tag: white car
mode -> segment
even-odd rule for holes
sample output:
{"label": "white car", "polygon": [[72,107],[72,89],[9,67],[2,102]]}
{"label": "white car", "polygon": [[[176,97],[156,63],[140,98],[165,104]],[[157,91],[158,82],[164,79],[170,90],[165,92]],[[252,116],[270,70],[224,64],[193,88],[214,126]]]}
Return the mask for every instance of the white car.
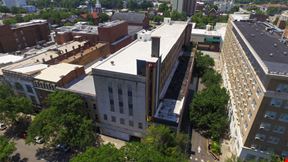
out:
{"label": "white car", "polygon": [[5,130],[7,128],[5,124],[6,123],[0,122],[0,130]]}
{"label": "white car", "polygon": [[40,144],[44,143],[44,139],[42,137],[38,136],[37,135],[34,139],[37,144]]}

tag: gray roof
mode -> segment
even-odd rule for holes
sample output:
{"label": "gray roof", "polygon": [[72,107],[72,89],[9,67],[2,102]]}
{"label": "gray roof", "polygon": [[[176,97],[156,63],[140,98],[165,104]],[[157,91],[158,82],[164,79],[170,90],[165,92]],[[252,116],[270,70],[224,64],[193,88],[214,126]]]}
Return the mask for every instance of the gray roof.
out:
{"label": "gray roof", "polygon": [[124,20],[128,22],[129,23],[142,24],[145,18],[145,14],[144,13],[128,12],[117,12],[119,13],[115,13],[112,17],[112,19],[111,17],[112,21],[117,20]]}
{"label": "gray roof", "polygon": [[264,23],[258,22],[251,22],[235,21],[234,23],[248,42],[250,44],[257,54],[265,64],[268,67],[269,71],[278,72],[288,72],[288,46],[280,41],[281,37],[281,33],[274,32],[270,32],[266,31],[266,27],[267,27]]}

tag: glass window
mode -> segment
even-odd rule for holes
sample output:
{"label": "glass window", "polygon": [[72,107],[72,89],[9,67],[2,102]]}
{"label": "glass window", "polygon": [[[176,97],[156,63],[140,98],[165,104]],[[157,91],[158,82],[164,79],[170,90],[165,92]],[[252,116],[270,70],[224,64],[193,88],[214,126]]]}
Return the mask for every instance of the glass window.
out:
{"label": "glass window", "polygon": [[120,95],[124,94],[123,93],[121,88],[118,88],[118,94]]}
{"label": "glass window", "polygon": [[25,85],[28,92],[30,93],[34,93],[32,87],[29,85]]}
{"label": "glass window", "polygon": [[132,91],[130,90],[128,90],[128,96],[132,96]]}
{"label": "glass window", "polygon": [[96,110],[96,104],[93,104],[93,109]]}
{"label": "glass window", "polygon": [[285,134],[284,133],[286,129],[286,128],[282,126],[277,125],[273,128],[273,132],[281,134]]}
{"label": "glass window", "polygon": [[131,104],[129,104],[129,116],[133,116],[133,105]]}
{"label": "glass window", "polygon": [[288,114],[281,114],[279,118],[279,120],[284,122],[288,122]]}
{"label": "glass window", "polygon": [[280,140],[279,138],[272,136],[270,136],[267,141],[269,143],[274,144],[278,144]]}
{"label": "glass window", "polygon": [[112,122],[116,122],[116,117],[115,116],[111,116],[111,120]]}
{"label": "glass window", "polygon": [[283,100],[274,98],[272,98],[270,104],[271,106],[276,107],[281,107]]}
{"label": "glass window", "polygon": [[268,111],[266,111],[264,117],[270,119],[275,119],[277,114],[276,112]]}
{"label": "glass window", "polygon": [[104,120],[107,120],[107,116],[108,115],[104,114]]}
{"label": "glass window", "polygon": [[281,92],[283,92],[288,93],[288,84],[279,84],[276,89],[276,91]]}
{"label": "glass window", "polygon": [[108,92],[111,93],[113,93],[113,91],[112,87],[109,86],[108,88]]}
{"label": "glass window", "polygon": [[110,100],[110,110],[111,112],[115,112],[114,101],[115,100]]}

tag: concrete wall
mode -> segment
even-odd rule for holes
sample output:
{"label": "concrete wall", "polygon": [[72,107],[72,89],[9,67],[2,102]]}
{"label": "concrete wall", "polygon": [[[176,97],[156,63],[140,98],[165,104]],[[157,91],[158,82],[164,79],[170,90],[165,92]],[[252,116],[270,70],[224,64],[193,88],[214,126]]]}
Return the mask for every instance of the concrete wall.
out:
{"label": "concrete wall", "polygon": [[[97,97],[97,107],[99,111],[99,121],[98,125],[100,128],[101,133],[119,138],[126,140],[129,140],[130,136],[142,137],[146,127],[147,127],[146,119],[145,98],[145,80],[143,77],[142,79],[136,76],[133,76],[94,69],[93,72],[94,79]],[[128,90],[132,92],[133,116],[129,115]],[[123,100],[123,113],[120,112],[119,100]],[[111,109],[110,100],[114,100],[114,113]],[[125,119],[125,124],[120,124],[120,118]],[[138,123],[142,123],[143,127],[141,130],[138,126]],[[122,95],[119,96],[118,89],[122,89]],[[135,126],[129,126],[129,121],[133,122]],[[112,120],[112,115],[117,119],[114,123]],[[109,92],[109,87],[112,87],[112,92]],[[107,120],[103,117],[107,114]]]}

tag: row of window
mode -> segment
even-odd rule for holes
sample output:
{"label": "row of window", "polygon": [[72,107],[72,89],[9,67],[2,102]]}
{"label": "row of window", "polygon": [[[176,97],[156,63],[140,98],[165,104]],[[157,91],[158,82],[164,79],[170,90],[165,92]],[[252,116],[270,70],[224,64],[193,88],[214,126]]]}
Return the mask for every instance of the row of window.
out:
{"label": "row of window", "polygon": [[[125,125],[125,119],[124,118],[120,118],[119,120],[120,124]],[[117,121],[116,117],[115,116],[111,116],[111,122],[112,122],[116,123]],[[130,120],[129,119],[128,123],[130,127],[134,127],[134,122]],[[138,122],[138,127],[139,129],[143,129],[143,124],[140,122]],[[104,120],[108,121],[106,120],[108,120],[108,117],[105,113],[104,116]]]}
{"label": "row of window", "polygon": [[260,129],[262,129],[266,131],[269,131],[272,129],[272,131],[275,133],[284,134],[286,130],[286,127],[278,125],[273,126],[273,130],[272,127],[272,125],[271,124],[266,122],[262,122],[260,125]]}
{"label": "row of window", "polygon": [[284,100],[280,99],[272,98],[270,104],[271,106],[280,108],[281,107],[285,109],[288,109],[288,100]]}
{"label": "row of window", "polygon": [[[266,111],[264,117],[270,119],[276,119],[277,115],[277,113],[272,111]],[[278,118],[278,120],[284,122],[288,122],[288,113],[281,113]]]}
{"label": "row of window", "polygon": [[[118,97],[119,113],[123,114],[125,113],[124,111],[123,94],[123,90],[120,88],[118,88]],[[132,92],[130,88],[129,88],[127,92],[128,98],[128,112],[129,116],[133,116],[133,107]],[[113,90],[111,86],[108,87],[108,88],[110,103],[110,110],[111,112],[115,112],[115,106],[113,94]]]}

